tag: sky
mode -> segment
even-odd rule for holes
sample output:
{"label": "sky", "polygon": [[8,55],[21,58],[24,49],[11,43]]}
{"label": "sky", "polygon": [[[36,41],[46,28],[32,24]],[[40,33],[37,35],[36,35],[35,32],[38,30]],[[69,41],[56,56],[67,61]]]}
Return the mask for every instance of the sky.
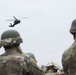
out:
{"label": "sky", "polygon": [[[14,29],[18,31],[20,34],[23,40],[23,43],[21,45],[22,51],[26,53],[29,52],[33,53],[35,55],[38,65],[45,65],[49,63],[50,62],[54,62],[61,66],[62,68],[62,63],[61,61],[63,52],[73,43],[73,37],[69,32],[70,27],[73,20],[76,19],[76,0],[0,0],[0,35],[6,30],[10,29]],[[28,17],[27,19],[23,19],[22,18],[21,23],[14,27],[13,28],[9,27],[9,24],[13,21],[7,21],[5,20],[12,19],[13,19],[13,15],[14,16],[19,19],[19,18]],[[4,53],[4,49],[2,47],[0,50],[0,54]]]}

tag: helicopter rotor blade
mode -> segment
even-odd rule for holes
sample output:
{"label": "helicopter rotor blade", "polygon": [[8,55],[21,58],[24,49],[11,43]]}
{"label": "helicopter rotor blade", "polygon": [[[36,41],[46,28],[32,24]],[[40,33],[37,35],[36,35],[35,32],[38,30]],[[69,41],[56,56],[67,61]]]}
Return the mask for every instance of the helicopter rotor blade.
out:
{"label": "helicopter rotor blade", "polygon": [[5,20],[8,21],[14,21],[14,19],[9,19],[11,20]]}
{"label": "helicopter rotor blade", "polygon": [[[5,20],[8,21],[12,21],[19,20],[17,18],[13,16],[15,18],[13,19]],[[21,19],[25,19],[29,17],[22,17],[24,18],[19,18]]]}
{"label": "helicopter rotor blade", "polygon": [[17,19],[14,15],[13,18]]}
{"label": "helicopter rotor blade", "polygon": [[24,18],[19,18],[21,19],[25,19],[29,17],[22,17]]}

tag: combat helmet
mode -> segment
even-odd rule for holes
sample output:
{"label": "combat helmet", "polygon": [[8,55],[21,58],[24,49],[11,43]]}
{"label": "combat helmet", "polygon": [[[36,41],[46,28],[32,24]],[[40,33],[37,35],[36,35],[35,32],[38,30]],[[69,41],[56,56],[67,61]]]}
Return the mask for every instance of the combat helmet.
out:
{"label": "combat helmet", "polygon": [[6,45],[10,44],[8,45],[13,44],[19,44],[23,42],[21,36],[20,38],[20,34],[15,30],[7,30],[3,32],[1,36],[1,42],[2,46]]}
{"label": "combat helmet", "polygon": [[54,62],[51,62],[47,64],[46,67],[46,68],[50,68],[51,67],[57,70],[61,69],[59,68],[61,67]]}
{"label": "combat helmet", "polygon": [[76,32],[76,19],[74,19],[71,25],[70,32],[71,34],[75,34]]}
{"label": "combat helmet", "polygon": [[27,54],[26,52],[26,56],[27,56],[34,59],[36,61],[35,57],[33,53],[28,52]]}

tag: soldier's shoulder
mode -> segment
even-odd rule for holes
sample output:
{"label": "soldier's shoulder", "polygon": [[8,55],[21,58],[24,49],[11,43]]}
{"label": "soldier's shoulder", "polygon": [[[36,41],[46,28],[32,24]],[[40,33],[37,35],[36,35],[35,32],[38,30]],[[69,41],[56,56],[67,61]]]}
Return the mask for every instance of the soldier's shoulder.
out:
{"label": "soldier's shoulder", "polygon": [[70,47],[65,50],[62,56],[65,57],[70,54],[74,51],[75,48],[76,50],[76,43],[74,42]]}
{"label": "soldier's shoulder", "polygon": [[2,56],[0,57],[2,61],[1,60],[2,64],[4,61],[4,65],[5,63],[8,68],[9,66],[13,68],[15,68],[15,66],[19,68],[23,68],[22,69],[26,68],[27,70],[28,66],[27,68],[28,64],[28,59],[26,59],[26,57],[21,54],[19,55],[14,55]]}
{"label": "soldier's shoulder", "polygon": [[[0,61],[3,62],[7,62],[8,60],[8,63],[17,64],[15,63],[20,63],[28,61],[29,59],[22,54],[15,54],[11,55],[1,55],[0,57]],[[12,63],[12,62],[13,62],[14,63]]]}

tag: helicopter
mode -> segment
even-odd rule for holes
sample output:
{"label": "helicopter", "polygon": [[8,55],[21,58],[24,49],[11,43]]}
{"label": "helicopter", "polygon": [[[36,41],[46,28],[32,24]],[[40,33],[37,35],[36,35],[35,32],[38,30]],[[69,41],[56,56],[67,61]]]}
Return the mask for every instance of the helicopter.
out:
{"label": "helicopter", "polygon": [[[14,19],[7,20],[7,21],[11,21],[14,20],[13,25],[11,22],[9,26],[9,27],[13,27],[18,24],[20,24],[21,20],[17,19],[14,15],[13,17]],[[20,18],[23,19],[28,17],[23,17],[25,18]]]}

